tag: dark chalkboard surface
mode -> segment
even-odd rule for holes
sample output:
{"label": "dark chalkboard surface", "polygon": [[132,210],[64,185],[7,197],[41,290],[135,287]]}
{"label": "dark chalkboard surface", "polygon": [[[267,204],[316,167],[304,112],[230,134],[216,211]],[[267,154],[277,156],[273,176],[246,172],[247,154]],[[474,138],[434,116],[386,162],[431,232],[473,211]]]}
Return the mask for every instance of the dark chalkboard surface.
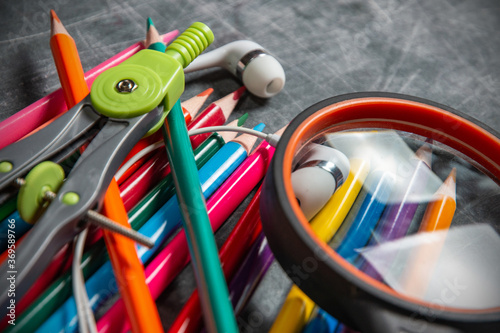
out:
{"label": "dark chalkboard surface", "polygon": [[[500,33],[500,8],[497,0],[381,0],[293,1],[287,0],[221,1],[103,0],[74,1],[66,0],[4,0],[0,6],[0,70],[1,76],[0,121],[59,87],[58,78],[49,47],[49,10],[54,8],[76,43],[86,71],[145,36],[146,17],[151,16],[160,32],[186,28],[194,21],[206,22],[214,31],[215,41],[211,49],[238,39],[250,39],[264,46],[280,60],[288,77],[282,93],[268,101],[248,95],[244,97],[231,119],[248,112],[250,116],[247,125],[252,126],[261,121],[266,122],[268,132],[273,132],[286,124],[303,109],[325,98],[349,92],[380,91],[403,93],[425,98],[450,106],[486,123],[495,130],[500,131]],[[243,332],[267,331],[291,283],[275,262],[239,320]],[[209,87],[216,89],[210,102],[238,88],[240,83],[229,74],[221,70],[208,70],[188,75],[185,96],[189,97]],[[192,271],[189,267],[157,301],[165,328],[170,325],[194,286]],[[219,245],[244,210],[247,200],[217,235]]]}

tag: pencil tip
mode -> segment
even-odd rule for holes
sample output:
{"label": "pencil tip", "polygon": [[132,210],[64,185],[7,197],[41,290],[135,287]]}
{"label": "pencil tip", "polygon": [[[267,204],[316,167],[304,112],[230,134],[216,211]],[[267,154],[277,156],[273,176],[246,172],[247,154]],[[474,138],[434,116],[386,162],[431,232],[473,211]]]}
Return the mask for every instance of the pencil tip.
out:
{"label": "pencil tip", "polygon": [[53,36],[57,34],[65,34],[69,35],[69,34],[57,15],[53,9],[50,11],[51,23],[50,21],[51,31],[51,36]]}
{"label": "pencil tip", "polygon": [[209,88],[204,91],[198,94],[198,96],[202,97],[205,96],[209,96],[214,90],[213,88]]}
{"label": "pencil tip", "polygon": [[149,18],[148,16],[147,21],[147,31],[149,31],[151,26],[155,27],[154,26],[154,24],[150,16]]}
{"label": "pencil tip", "polygon": [[182,107],[192,116],[193,120],[209,96],[213,91],[213,88],[209,88],[204,91],[193,97],[187,100],[182,103]]}
{"label": "pencil tip", "polygon": [[236,100],[236,101],[240,99],[244,92],[246,91],[246,87],[244,86],[241,87],[237,90],[235,91],[233,95],[233,99]]}
{"label": "pencil tip", "polygon": [[50,15],[52,20],[55,20],[60,23],[60,20],[57,15],[53,9],[50,10]]}
{"label": "pencil tip", "polygon": [[288,124],[286,125],[274,133],[276,135],[277,135],[281,136],[284,132],[286,129],[288,125]]}
{"label": "pencil tip", "polygon": [[[237,132],[231,131],[222,131],[218,132],[219,135],[226,143],[233,140],[238,134]],[[228,126],[238,126],[238,119],[236,119],[225,125]]]}
{"label": "pencil tip", "polygon": [[233,111],[238,103],[242,95],[246,88],[244,86],[214,102],[213,103],[221,108],[226,119],[228,119],[230,115]]}
{"label": "pencil tip", "polygon": [[153,23],[152,19],[148,16],[147,23],[147,29],[145,47],[149,49],[151,49],[162,52],[165,52],[166,47],[164,43],[163,43],[159,34],[156,28]]}
{"label": "pencil tip", "polygon": [[[241,144],[243,148],[248,152],[246,153],[250,153],[257,140],[257,137],[253,135],[245,133],[243,133],[231,141]],[[260,123],[253,128],[253,129],[260,132],[265,128],[265,124],[264,123]]]}
{"label": "pencil tip", "polygon": [[454,166],[450,173],[448,177],[452,177],[450,178],[454,181],[452,182],[456,182],[456,169]]}
{"label": "pencil tip", "polygon": [[431,143],[426,141],[416,152],[415,154],[417,158],[424,162],[427,166],[431,167],[432,159],[432,150]]}
{"label": "pencil tip", "polygon": [[238,120],[237,125],[239,127],[243,126],[246,121],[247,120],[249,116],[248,113],[243,114]]}

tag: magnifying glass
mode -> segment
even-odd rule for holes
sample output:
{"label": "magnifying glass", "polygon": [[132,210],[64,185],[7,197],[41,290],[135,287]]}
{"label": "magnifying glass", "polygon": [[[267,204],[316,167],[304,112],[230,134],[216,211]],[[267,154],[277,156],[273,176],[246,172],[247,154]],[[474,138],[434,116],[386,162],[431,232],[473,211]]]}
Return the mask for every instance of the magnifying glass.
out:
{"label": "magnifying glass", "polygon": [[[290,123],[280,140],[264,183],[261,201],[261,212],[263,228],[273,253],[289,277],[319,306],[350,327],[365,332],[499,332],[500,325],[500,134],[455,109],[426,100],[405,95],[385,93],[355,93],[327,99],[305,110]],[[312,171],[333,178],[333,182],[314,182],[306,175],[300,188],[295,185],[298,172],[305,168],[317,168]],[[318,150],[330,150],[331,158],[324,154],[320,162],[307,159]],[[348,178],[335,171],[344,168],[347,161]],[[321,198],[322,188],[334,187]]]}

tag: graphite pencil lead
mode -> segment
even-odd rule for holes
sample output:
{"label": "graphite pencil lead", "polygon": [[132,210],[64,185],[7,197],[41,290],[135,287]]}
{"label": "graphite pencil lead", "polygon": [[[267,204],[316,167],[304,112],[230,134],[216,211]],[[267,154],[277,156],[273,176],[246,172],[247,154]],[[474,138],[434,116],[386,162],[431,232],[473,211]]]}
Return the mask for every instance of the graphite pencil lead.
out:
{"label": "graphite pencil lead", "polygon": [[237,104],[244,92],[245,92],[246,88],[244,86],[214,102],[212,103],[215,104],[221,108],[226,119],[228,119],[231,114],[235,108]]}
{"label": "graphite pencil lead", "polygon": [[197,114],[210,95],[213,91],[213,88],[209,88],[204,91],[193,97],[185,101],[181,104],[184,111],[188,112],[191,116],[194,119]]}

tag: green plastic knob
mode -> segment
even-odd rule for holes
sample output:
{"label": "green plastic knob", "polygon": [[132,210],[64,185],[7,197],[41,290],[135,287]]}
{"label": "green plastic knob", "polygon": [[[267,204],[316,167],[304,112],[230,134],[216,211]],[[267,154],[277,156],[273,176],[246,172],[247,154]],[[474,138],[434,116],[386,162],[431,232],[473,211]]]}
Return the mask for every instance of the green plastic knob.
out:
{"label": "green plastic knob", "polygon": [[208,26],[200,22],[195,22],[178,37],[167,47],[166,54],[171,56],[174,58],[185,68],[213,42],[214,38],[213,33]]}
{"label": "green plastic knob", "polygon": [[25,178],[25,183],[21,188],[18,195],[17,203],[17,207],[20,215],[23,220],[31,224],[34,224],[42,213],[49,203],[44,197],[47,191],[57,192],[63,183],[65,177],[63,168],[59,165],[50,161],[44,161],[37,165],[29,172]]}
{"label": "green plastic knob", "polygon": [[[137,117],[150,111],[160,103],[163,98],[162,80],[155,71],[147,67],[133,64],[122,64],[122,65],[109,69],[98,77],[93,84],[91,94],[92,103],[99,112],[108,117],[121,119]],[[136,88],[129,92],[118,90],[119,84],[125,80],[134,83]]]}
{"label": "green plastic knob", "polygon": [[11,171],[13,167],[12,163],[11,163],[7,161],[3,161],[1,162],[0,163],[0,173],[6,173]]}
{"label": "green plastic knob", "polygon": [[68,192],[64,194],[62,198],[62,202],[67,205],[74,205],[78,203],[80,198],[78,194],[75,192]]}

